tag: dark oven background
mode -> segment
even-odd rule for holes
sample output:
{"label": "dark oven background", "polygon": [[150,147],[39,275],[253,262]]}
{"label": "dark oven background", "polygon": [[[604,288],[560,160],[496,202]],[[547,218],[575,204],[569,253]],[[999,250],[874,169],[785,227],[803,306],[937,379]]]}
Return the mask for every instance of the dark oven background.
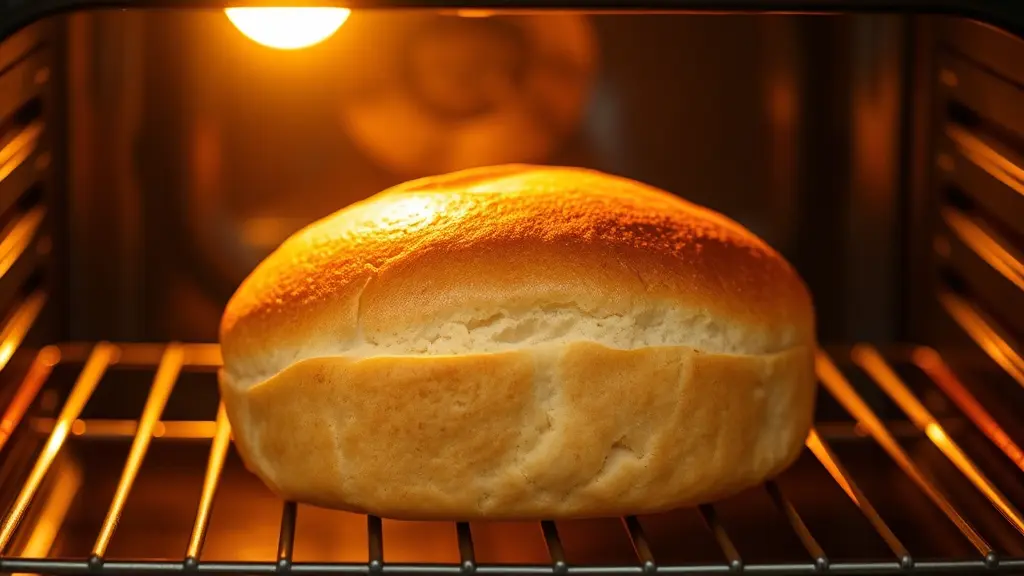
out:
{"label": "dark oven background", "polygon": [[[75,14],[66,21],[69,54],[68,185],[70,204],[69,336],[74,339],[213,341],[222,307],[240,280],[273,246],[298,227],[404,179],[471,165],[521,160],[589,166],[650,182],[734,217],[783,251],[799,268],[815,292],[823,341],[892,340],[905,336],[903,241],[907,65],[911,21],[898,16],[537,16],[518,19],[431,17],[408,13],[356,14],[325,44],[297,52],[274,51],[247,40],[219,12],[113,11]],[[529,114],[471,101],[473,75],[508,64],[513,82],[527,82],[530,67],[542,59],[566,81],[544,84]],[[429,111],[418,116],[400,116],[403,97]],[[417,85],[417,74],[436,80],[434,87]],[[421,63],[411,54],[440,54]],[[407,121],[391,127],[386,120],[397,115]],[[452,85],[464,99],[451,98]],[[466,54],[484,55],[466,63]]]}

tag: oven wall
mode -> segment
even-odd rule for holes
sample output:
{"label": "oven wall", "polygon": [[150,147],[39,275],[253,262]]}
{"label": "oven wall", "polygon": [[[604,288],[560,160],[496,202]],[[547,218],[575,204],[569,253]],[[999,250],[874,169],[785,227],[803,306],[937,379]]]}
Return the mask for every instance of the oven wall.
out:
{"label": "oven wall", "polygon": [[[399,46],[409,14],[354,15],[335,37],[320,46],[301,52],[275,52],[244,39],[219,12],[97,12],[68,17],[70,281],[68,338],[213,341],[222,307],[244,274],[291,230],[404,179],[430,173],[430,165],[403,172],[369,151],[339,118],[360,110],[359,76],[385,56],[367,54],[368,38],[389,38]],[[815,295],[823,341],[894,340],[904,335],[907,318],[900,309],[904,277],[903,201],[909,20],[893,16],[605,16],[586,17],[594,65],[578,123],[532,161],[593,167],[646,181],[728,214],[761,235],[795,262]],[[524,159],[511,152],[488,157],[510,162]]]}
{"label": "oven wall", "polygon": [[[953,371],[945,377],[969,383],[984,382],[986,386],[971,386],[971,392],[981,401],[992,401],[994,418],[1016,423],[1024,401],[1024,148],[1024,41],[993,28],[967,20],[947,18],[919,19],[915,23],[915,36],[920,56],[913,79],[914,107],[910,133],[912,155],[908,164],[908,286],[906,306],[914,339],[937,349]],[[929,355],[915,359],[922,366],[934,361]]]}
{"label": "oven wall", "polygon": [[[64,89],[63,30],[59,22],[43,21],[19,31],[0,45],[0,341],[0,368],[17,375],[27,368],[32,354],[14,354],[18,348],[35,349],[67,333],[66,314],[67,293],[66,258],[66,226],[63,134],[65,111],[60,95]],[[13,391],[0,385],[0,396]]]}

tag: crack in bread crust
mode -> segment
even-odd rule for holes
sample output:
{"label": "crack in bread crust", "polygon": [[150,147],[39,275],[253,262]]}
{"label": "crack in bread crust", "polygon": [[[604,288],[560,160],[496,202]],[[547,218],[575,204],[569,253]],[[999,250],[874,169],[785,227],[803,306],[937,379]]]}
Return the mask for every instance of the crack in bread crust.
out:
{"label": "crack in bread crust", "polygon": [[806,287],[786,260],[750,232],[721,215],[635,181],[581,169],[507,165],[442,176],[402,185],[349,207],[296,233],[264,260],[242,284],[225,309],[220,335],[225,367],[234,381],[251,385],[268,379],[298,361],[316,357],[485,353],[586,340],[625,350],[656,346],[684,346],[712,353],[765,354],[814,343],[814,310]]}
{"label": "crack in bread crust", "polygon": [[[581,309],[577,303],[542,303],[520,310],[504,308],[462,310],[446,318],[435,318],[399,333],[363,335],[361,322],[357,320],[357,339],[307,343],[302,349],[280,352],[269,373],[247,370],[237,364],[226,366],[233,380],[240,385],[253,385],[266,380],[294,363],[313,358],[326,357],[370,358],[378,356],[441,356],[512,351],[549,346],[564,346],[576,341],[590,341],[612,349],[627,350],[664,346],[682,346],[706,352],[742,355],[753,341],[762,340],[756,347],[768,354],[791,349],[796,334],[765,333],[761,335],[748,327],[725,322],[705,312],[654,304],[618,313],[593,314]],[[373,280],[368,280],[360,291],[355,306],[362,308],[362,294]],[[772,341],[783,343],[782,347],[773,345]]]}
{"label": "crack in bread crust", "polygon": [[655,347],[633,350],[613,350],[594,343],[576,342],[567,345],[487,354],[430,357],[318,358],[299,362],[269,380],[250,387],[236,386],[222,374],[221,391],[230,416],[248,415],[235,437],[245,463],[282,497],[331,507],[406,519],[561,518],[656,512],[696,503],[754,485],[784,469],[799,454],[811,422],[815,391],[812,348],[800,347],[774,354],[738,356],[702,353],[684,347]]}

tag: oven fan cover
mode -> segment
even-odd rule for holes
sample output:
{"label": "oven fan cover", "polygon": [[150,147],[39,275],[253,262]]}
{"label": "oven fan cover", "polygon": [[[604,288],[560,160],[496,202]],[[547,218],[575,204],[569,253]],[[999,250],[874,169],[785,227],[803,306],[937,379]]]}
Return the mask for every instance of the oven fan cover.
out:
{"label": "oven fan cover", "polygon": [[519,162],[545,163],[578,128],[584,117],[596,66],[596,41],[587,16],[565,13],[501,16],[464,11],[453,15],[408,13],[396,18],[394,13],[357,15],[365,19],[380,18],[381,26],[364,23],[363,30],[379,30],[372,38],[352,42],[359,47],[359,56],[337,73],[343,74],[346,97],[339,107],[339,118],[349,136],[370,159],[404,179],[486,165]]}

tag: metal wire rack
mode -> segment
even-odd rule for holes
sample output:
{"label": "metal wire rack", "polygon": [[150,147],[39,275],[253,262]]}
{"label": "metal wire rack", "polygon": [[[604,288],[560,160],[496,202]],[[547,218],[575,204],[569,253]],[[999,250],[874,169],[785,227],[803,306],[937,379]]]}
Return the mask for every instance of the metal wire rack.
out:
{"label": "metal wire rack", "polygon": [[[483,574],[715,574],[719,573],[798,574],[830,573],[839,574],[1024,572],[1024,554],[999,554],[923,468],[903,448],[891,426],[879,416],[829,354],[822,352],[817,356],[817,371],[825,392],[839,402],[866,436],[870,437],[966,541],[975,554],[966,558],[933,560],[915,557],[888,525],[836,453],[820,427],[813,429],[805,442],[808,450],[856,507],[892,554],[887,560],[847,562],[831,560],[797,509],[774,480],[763,487],[805,551],[804,559],[769,563],[746,561],[719,516],[717,503],[699,506],[698,512],[720,550],[725,562],[680,564],[658,561],[641,522],[635,517],[621,518],[621,527],[632,545],[636,560],[627,566],[577,565],[568,561],[557,523],[549,521],[538,522],[550,561],[532,565],[505,565],[478,561],[471,525],[461,522],[450,525],[457,538],[459,562],[442,564],[385,562],[382,519],[366,516],[367,558],[365,562],[302,562],[293,560],[298,509],[295,503],[283,502],[276,558],[253,562],[210,561],[202,559],[213,507],[231,443],[229,425],[222,407],[209,427],[211,441],[202,489],[187,547],[179,559],[110,559],[107,552],[152,440],[171,429],[160,418],[182,372],[215,370],[220,364],[219,348],[211,344],[113,344],[104,342],[93,345],[74,344],[44,347],[37,354],[0,421],[0,451],[9,452],[8,441],[27,416],[56,366],[82,366],[57,416],[48,424],[48,435],[0,526],[0,572],[79,575],[152,574]],[[110,367],[154,367],[156,372],[141,414],[132,427],[132,441],[116,489],[88,558],[27,557],[11,554],[11,544],[53,464],[77,426],[82,412]],[[919,434],[923,434],[1020,536],[1024,534],[1024,517],[971,458],[877,348],[864,344],[850,349],[848,359],[893,402]],[[926,347],[909,348],[908,358],[1014,466],[1024,472],[1024,453],[936,352]]]}

